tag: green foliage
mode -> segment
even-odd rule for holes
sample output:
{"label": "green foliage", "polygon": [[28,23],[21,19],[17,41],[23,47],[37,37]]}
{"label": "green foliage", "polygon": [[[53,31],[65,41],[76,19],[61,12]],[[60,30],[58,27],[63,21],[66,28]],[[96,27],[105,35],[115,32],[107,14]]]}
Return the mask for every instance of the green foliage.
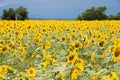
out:
{"label": "green foliage", "polygon": [[16,13],[18,21],[19,20],[23,20],[28,19],[28,11],[26,10],[27,9],[21,6],[18,8],[17,7]]}
{"label": "green foliage", "polygon": [[115,14],[117,15],[111,15],[109,16],[109,20],[120,20],[120,13]]}
{"label": "green foliage", "polygon": [[109,18],[109,20],[115,20],[116,18],[116,16],[114,15],[110,15]]}
{"label": "green foliage", "polygon": [[103,20],[108,19],[107,15],[104,13],[107,8],[104,6],[103,7],[99,7],[95,8],[96,7],[90,7],[92,8],[88,9],[84,12],[83,12],[81,16],[79,15],[77,18],[77,20]]}
{"label": "green foliage", "polygon": [[105,6],[100,6],[102,7],[96,7],[98,8],[92,7],[89,9],[85,10],[82,14],[83,15],[78,15],[76,19],[79,20],[107,20],[105,19],[114,20],[120,20],[120,12],[115,15],[112,15],[112,14],[108,16],[104,13],[107,9]]}
{"label": "green foliage", "polygon": [[118,20],[120,20],[120,13],[117,13],[116,18]]}
{"label": "green foliage", "polygon": [[23,20],[28,19],[28,11],[26,10],[27,9],[21,6],[15,10],[12,8],[6,9],[8,10],[3,10],[3,13],[1,18],[3,19],[1,20]]}

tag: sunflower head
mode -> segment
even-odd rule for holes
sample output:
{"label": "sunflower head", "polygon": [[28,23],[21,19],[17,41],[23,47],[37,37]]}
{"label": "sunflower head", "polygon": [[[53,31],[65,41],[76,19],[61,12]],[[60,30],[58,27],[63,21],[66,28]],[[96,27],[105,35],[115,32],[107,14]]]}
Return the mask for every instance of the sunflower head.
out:
{"label": "sunflower head", "polygon": [[82,47],[82,44],[80,42],[76,42],[74,46],[75,49],[78,50]]}
{"label": "sunflower head", "polygon": [[113,54],[113,59],[115,63],[116,61],[120,60],[120,46],[116,46],[114,49]]}
{"label": "sunflower head", "polygon": [[35,69],[33,68],[29,68],[28,71],[28,75],[31,77],[35,77],[36,75]]}
{"label": "sunflower head", "polygon": [[73,52],[69,54],[68,61],[69,64],[70,62],[73,66],[74,64],[78,58],[78,56],[76,52],[77,51],[73,51]]}

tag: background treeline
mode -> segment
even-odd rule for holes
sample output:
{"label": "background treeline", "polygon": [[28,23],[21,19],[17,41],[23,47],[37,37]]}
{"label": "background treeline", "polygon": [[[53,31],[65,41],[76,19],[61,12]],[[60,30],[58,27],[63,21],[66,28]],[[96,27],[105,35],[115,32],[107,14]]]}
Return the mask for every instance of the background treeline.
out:
{"label": "background treeline", "polygon": [[91,8],[86,10],[81,14],[83,15],[78,15],[77,18],[77,20],[120,20],[120,12],[115,15],[112,15],[112,14],[108,16],[105,14],[105,11],[108,9],[104,6],[102,6],[95,8],[96,7],[91,7]]}
{"label": "background treeline", "polygon": [[3,20],[23,20],[28,19],[28,12],[25,7],[20,6],[20,7],[15,10],[16,9],[11,8],[4,10],[3,11],[1,18]]}
{"label": "background treeline", "polygon": [[[115,15],[112,14],[108,16],[105,14],[105,11],[108,9],[104,6],[102,6],[95,8],[96,7],[92,7],[86,10],[80,15],[77,16],[76,20],[120,20],[120,12]],[[11,8],[4,10],[3,11],[1,18],[3,20],[21,20],[30,19],[28,17],[28,13],[29,13],[25,7],[21,6],[15,10],[12,8]]]}

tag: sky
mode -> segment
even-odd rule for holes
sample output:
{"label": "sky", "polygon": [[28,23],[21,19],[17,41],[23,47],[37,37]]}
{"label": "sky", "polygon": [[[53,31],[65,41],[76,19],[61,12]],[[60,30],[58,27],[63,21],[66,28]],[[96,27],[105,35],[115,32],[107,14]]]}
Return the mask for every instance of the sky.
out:
{"label": "sky", "polygon": [[104,12],[108,15],[113,14],[118,14],[116,13],[120,12],[120,0],[0,0],[0,15],[2,15],[2,11],[5,9],[11,8],[10,7],[15,9],[19,7],[20,6],[24,6],[29,12],[29,17],[32,18],[49,19],[75,19],[77,16],[82,14],[82,12],[83,12],[87,9],[88,9],[93,6],[96,7],[102,6],[106,6],[107,8],[106,12]]}

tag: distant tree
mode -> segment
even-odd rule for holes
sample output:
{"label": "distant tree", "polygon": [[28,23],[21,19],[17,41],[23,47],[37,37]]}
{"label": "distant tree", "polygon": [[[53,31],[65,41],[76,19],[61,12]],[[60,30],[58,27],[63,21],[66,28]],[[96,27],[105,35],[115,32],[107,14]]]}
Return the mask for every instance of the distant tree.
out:
{"label": "distant tree", "polygon": [[27,8],[25,8],[21,6],[22,7],[20,7],[15,10],[12,8],[11,8],[4,10],[3,11],[1,18],[3,20],[17,20],[15,19],[19,20],[23,20],[28,19],[28,11],[25,9]]}
{"label": "distant tree", "polygon": [[12,8],[7,9],[9,10],[3,10],[2,19],[5,20],[15,20],[15,10]]}
{"label": "distant tree", "polygon": [[120,20],[120,13],[117,13],[116,18],[116,20]]}
{"label": "distant tree", "polygon": [[2,17],[0,17],[4,20],[7,20],[8,15],[8,11],[7,10],[3,10]]}
{"label": "distant tree", "polygon": [[111,14],[109,17],[109,20],[116,20],[116,16]]}
{"label": "distant tree", "polygon": [[19,20],[23,20],[28,19],[28,11],[26,10],[27,9],[21,6],[20,7],[16,9],[16,13],[17,17],[15,17]]}
{"label": "distant tree", "polygon": [[13,8],[9,8],[8,11],[8,16],[9,14],[8,19],[11,20],[15,20],[15,10]]}
{"label": "distant tree", "polygon": [[81,15],[78,15],[77,18],[77,20],[82,20],[83,19]]}
{"label": "distant tree", "polygon": [[107,10],[108,9],[104,6],[100,7],[96,7],[98,8],[92,7],[90,9],[84,10],[86,11],[81,14],[83,15],[79,15],[77,16],[77,20],[103,20],[108,19],[108,16],[104,13],[106,9]]}

